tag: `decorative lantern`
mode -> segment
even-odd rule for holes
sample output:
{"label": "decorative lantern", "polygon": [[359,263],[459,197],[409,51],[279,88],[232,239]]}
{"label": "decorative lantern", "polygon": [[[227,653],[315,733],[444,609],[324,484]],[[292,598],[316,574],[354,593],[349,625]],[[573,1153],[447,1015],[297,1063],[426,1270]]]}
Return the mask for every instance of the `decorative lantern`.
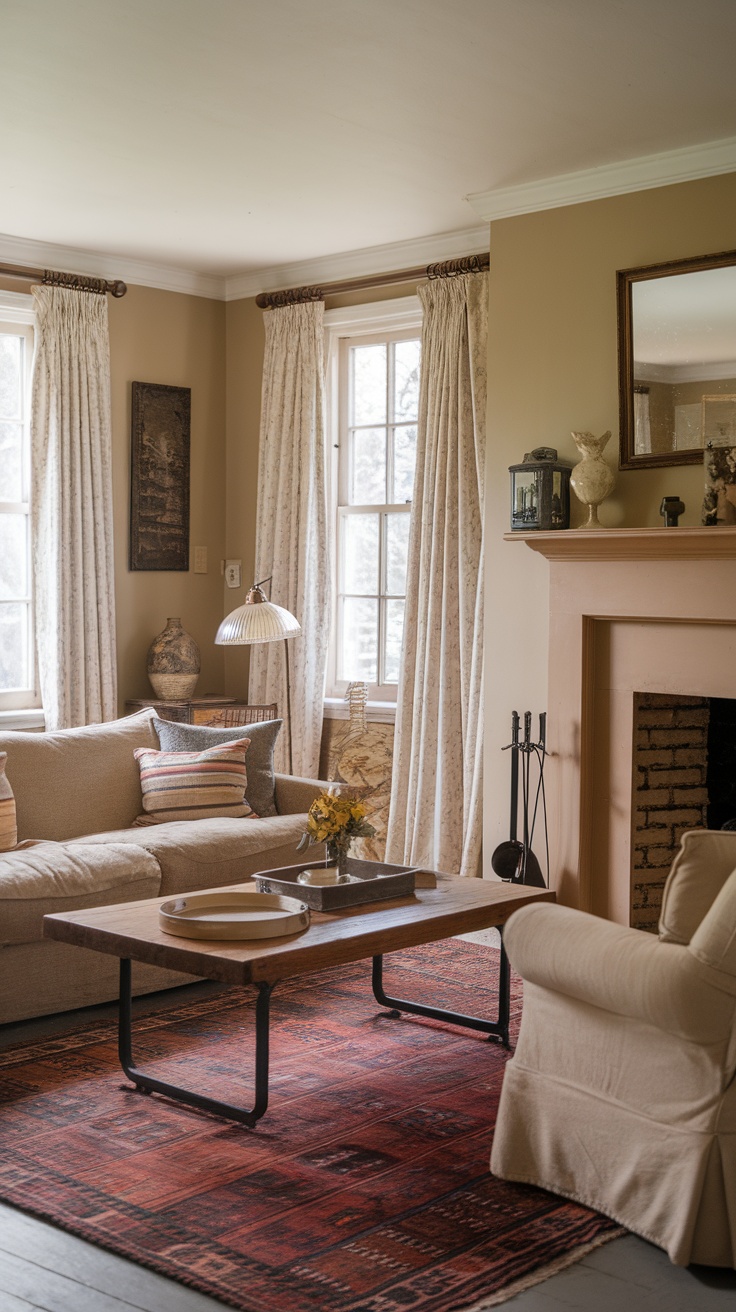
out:
{"label": "decorative lantern", "polygon": [[511,478],[511,529],[515,531],[548,530],[565,529],[569,527],[569,487],[572,464],[558,460],[556,448],[539,447],[526,454],[522,463],[509,467]]}

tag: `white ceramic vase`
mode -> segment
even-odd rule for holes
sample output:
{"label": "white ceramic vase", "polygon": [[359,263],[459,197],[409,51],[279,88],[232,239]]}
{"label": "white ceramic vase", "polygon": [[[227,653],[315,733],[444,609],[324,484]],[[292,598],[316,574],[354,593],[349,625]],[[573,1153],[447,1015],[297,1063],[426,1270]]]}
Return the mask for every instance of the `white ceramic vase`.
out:
{"label": "white ceramic vase", "polygon": [[589,432],[572,432],[572,436],[582,456],[581,461],[573,468],[570,478],[570,484],[579,500],[589,508],[588,519],[582,527],[586,529],[602,528],[598,516],[598,506],[608,496],[615,486],[615,478],[614,473],[602,457],[602,452],[611,436],[610,429],[598,438]]}

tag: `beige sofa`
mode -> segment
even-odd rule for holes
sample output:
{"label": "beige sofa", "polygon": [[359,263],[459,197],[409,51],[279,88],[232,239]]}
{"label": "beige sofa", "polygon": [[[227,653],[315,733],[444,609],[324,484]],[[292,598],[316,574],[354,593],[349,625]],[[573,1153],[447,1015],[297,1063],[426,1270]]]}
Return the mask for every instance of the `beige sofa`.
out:
{"label": "beige sofa", "polygon": [[[257,871],[300,862],[296,847],[305,825],[305,813],[322,785],[315,781],[275,775],[276,815],[255,819],[207,819],[132,827],[142,808],[139,768],[133,754],[136,747],[158,747],[151,709],[115,722],[46,734],[18,732],[0,734],[0,750],[8,753],[7,774],[16,798],[19,847],[0,855],[0,1024],[110,1000],[117,996],[118,968],[116,959],[42,938],[43,915],[54,912],[178,893],[247,880]],[[184,983],[187,977],[141,965],[133,973],[136,994]]]}

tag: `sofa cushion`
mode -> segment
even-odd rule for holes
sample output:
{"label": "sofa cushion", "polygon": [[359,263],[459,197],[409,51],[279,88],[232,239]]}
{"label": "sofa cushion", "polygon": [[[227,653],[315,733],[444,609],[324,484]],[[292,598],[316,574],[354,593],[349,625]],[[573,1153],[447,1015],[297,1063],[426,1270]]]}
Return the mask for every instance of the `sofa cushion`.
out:
{"label": "sofa cushion", "polygon": [[246,776],[246,755],[249,745],[249,738],[242,738],[237,741],[210,747],[204,751],[172,752],[141,748],[134,753],[139,765],[144,813],[136,823],[183,821],[194,821],[217,817],[246,818],[255,815],[245,798]]}
{"label": "sofa cushion", "polygon": [[250,740],[246,762],[247,774],[246,799],[258,816],[263,817],[277,814],[273,760],[275,743],[283,722],[279,719],[242,726],[220,728],[184,724],[160,719],[156,717],[153,722],[162,750],[174,752],[201,751],[214,745],[233,742],[245,736]]}
{"label": "sofa cushion", "polygon": [[60,844],[44,841],[28,843],[0,857],[0,945],[35,942],[43,937],[42,924],[44,915],[98,905],[105,905],[158,896],[161,880],[161,872],[156,858],[144,848],[117,844],[98,845]]}
{"label": "sofa cushion", "polygon": [[[303,862],[295,848],[304,830],[306,817],[301,813],[262,819],[208,819],[195,822],[176,822],[101,834],[92,834],[78,841],[92,844],[125,843],[143,847],[157,859],[161,869],[161,896],[187,892],[248,880],[258,871]],[[310,851],[312,859],[320,859],[323,848]]]}
{"label": "sofa cushion", "polygon": [[104,724],[47,733],[16,731],[0,734],[0,750],[8,753],[6,774],[15,795],[19,840],[31,839],[68,840],[92,831],[125,828],[132,824],[142,809],[139,770],[133,754],[137,747],[157,747],[158,743],[152,723],[154,712],[148,709],[135,715]]}

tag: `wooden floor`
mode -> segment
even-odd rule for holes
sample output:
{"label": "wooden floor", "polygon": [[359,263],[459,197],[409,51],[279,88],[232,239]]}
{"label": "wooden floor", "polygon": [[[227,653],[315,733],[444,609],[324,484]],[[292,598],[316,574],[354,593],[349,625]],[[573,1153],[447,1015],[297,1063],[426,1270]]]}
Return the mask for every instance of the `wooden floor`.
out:
{"label": "wooden floor", "polygon": [[[221,1312],[225,1305],[0,1203],[0,1312],[127,1312]],[[673,1267],[664,1253],[632,1235],[605,1245],[565,1271],[506,1302],[510,1312],[653,1312],[732,1312],[736,1306],[736,1273],[704,1268],[684,1269]],[[0,1028],[0,1048],[63,1031],[93,1014],[98,1018],[115,1015],[116,1007],[102,1007]],[[195,989],[206,995],[218,987],[204,983],[156,996],[139,1005],[147,1011],[169,1006],[185,997],[190,1001]],[[481,941],[493,941],[493,930],[466,936]]]}

